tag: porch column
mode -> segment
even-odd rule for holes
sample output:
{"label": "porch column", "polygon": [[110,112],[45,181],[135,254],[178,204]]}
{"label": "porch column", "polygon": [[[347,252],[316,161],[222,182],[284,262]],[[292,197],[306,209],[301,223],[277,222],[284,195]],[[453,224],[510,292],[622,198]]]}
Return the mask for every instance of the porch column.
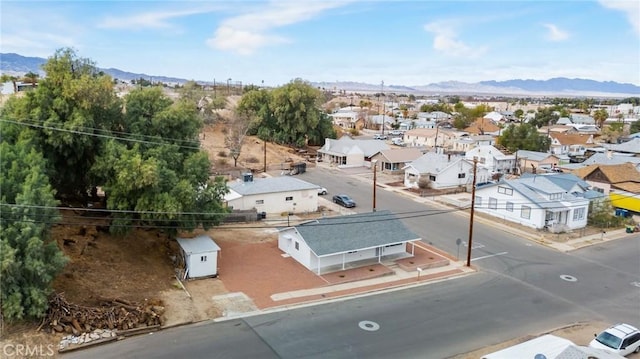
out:
{"label": "porch column", "polygon": [[343,253],[342,258],[342,270],[346,269],[345,268],[345,263],[346,255],[347,254]]}
{"label": "porch column", "polygon": [[415,251],[415,242],[411,242],[411,253],[413,257],[415,254],[414,255]]}

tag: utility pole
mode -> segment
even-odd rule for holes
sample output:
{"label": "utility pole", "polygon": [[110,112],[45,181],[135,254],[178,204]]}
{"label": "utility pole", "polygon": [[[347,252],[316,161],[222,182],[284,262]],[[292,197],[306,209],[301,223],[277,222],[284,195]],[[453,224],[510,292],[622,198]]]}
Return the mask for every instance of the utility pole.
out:
{"label": "utility pole", "polygon": [[477,169],[477,164],[478,160],[477,157],[474,157],[473,162],[473,171],[472,192],[471,207],[469,227],[468,247],[467,260],[466,266],[469,267],[471,266],[471,256],[473,233],[473,227],[475,204],[476,177]]}
{"label": "utility pole", "polygon": [[382,122],[381,126],[382,130],[382,135],[384,135],[384,130],[386,115],[386,107],[384,95],[383,91],[384,81],[382,81],[381,84],[381,97],[383,105],[382,118]]}
{"label": "utility pole", "polygon": [[373,212],[376,212],[376,197],[377,177],[377,160],[374,160],[373,165]]}
{"label": "utility pole", "polygon": [[267,171],[267,142],[265,138],[264,143],[264,166],[263,170],[265,174]]}

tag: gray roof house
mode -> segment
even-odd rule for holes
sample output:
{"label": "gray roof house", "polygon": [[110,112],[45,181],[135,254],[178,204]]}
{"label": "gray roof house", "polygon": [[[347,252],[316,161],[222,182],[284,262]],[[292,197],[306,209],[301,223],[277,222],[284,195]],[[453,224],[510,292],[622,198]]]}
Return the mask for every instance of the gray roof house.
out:
{"label": "gray roof house", "polygon": [[236,210],[250,210],[255,208],[258,212],[273,213],[283,213],[287,212],[296,213],[315,212],[318,208],[318,196],[317,191],[320,186],[292,177],[286,176],[265,178],[253,180],[253,175],[244,176],[243,180],[231,182],[227,184],[229,191],[224,198],[228,206]]}
{"label": "gray roof house", "polygon": [[284,228],[279,231],[278,240],[278,248],[306,267],[319,275],[332,269],[345,270],[347,265],[353,266],[354,262],[367,261],[374,261],[381,262],[383,258],[390,256],[413,256],[414,247],[406,244],[422,240],[416,234],[410,231],[394,213],[386,210],[382,211],[343,216],[322,218],[293,227]]}
{"label": "gray roof house", "polygon": [[377,160],[378,168],[381,172],[390,172],[401,171],[406,165],[408,163],[415,160],[424,154],[416,147],[412,147],[410,148],[405,148],[385,150],[380,152],[372,157],[372,163]]}
{"label": "gray roof house", "polygon": [[635,139],[619,144],[603,144],[602,146],[608,149],[616,152],[633,154],[637,155],[640,154],[640,138],[633,138]]}
{"label": "gray roof house", "polygon": [[372,156],[373,156],[381,151],[388,150],[389,146],[383,141],[377,140],[355,140],[348,136],[343,136],[337,140],[327,138],[323,147],[318,150],[318,154],[323,161],[341,167],[359,167],[366,166],[369,162]]}
{"label": "gray roof house", "polygon": [[503,180],[497,183],[476,188],[475,206],[476,210],[499,218],[537,229],[547,228],[550,232],[557,233],[586,227],[590,199],[579,191],[584,188],[577,184],[571,185],[569,181],[569,176],[559,175],[564,178],[553,178],[556,174],[524,176],[518,179],[508,180]]}
{"label": "gray roof house", "polygon": [[[428,183],[429,188],[436,189],[444,189],[470,185],[473,179],[473,162],[461,157],[429,152],[409,163],[403,168],[405,172],[404,177],[404,185],[407,187],[419,188],[421,181]],[[489,172],[484,168],[478,166],[476,176],[477,183],[484,183],[489,181]]]}

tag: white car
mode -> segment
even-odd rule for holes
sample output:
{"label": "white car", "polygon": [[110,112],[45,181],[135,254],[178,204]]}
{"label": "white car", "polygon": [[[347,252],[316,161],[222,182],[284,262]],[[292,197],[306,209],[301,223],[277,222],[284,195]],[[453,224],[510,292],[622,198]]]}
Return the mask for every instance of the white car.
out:
{"label": "white car", "polygon": [[326,195],[328,193],[326,188],[322,187],[319,187],[318,190],[318,195]]}
{"label": "white car", "polygon": [[640,331],[631,325],[622,323],[623,324],[617,324],[604,330],[604,331],[599,334],[589,343],[589,347],[601,349],[616,353],[623,356],[626,356],[632,353],[636,353],[640,352]]}

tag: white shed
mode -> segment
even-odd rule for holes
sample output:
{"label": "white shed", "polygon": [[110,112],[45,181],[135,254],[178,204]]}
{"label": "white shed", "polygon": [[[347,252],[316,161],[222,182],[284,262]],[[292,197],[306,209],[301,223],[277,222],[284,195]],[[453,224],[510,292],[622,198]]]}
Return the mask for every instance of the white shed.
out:
{"label": "white shed", "polygon": [[217,258],[221,248],[214,242],[212,238],[206,235],[201,235],[193,238],[176,238],[181,248],[185,266],[184,271],[183,279],[191,278],[212,277],[217,276]]}

